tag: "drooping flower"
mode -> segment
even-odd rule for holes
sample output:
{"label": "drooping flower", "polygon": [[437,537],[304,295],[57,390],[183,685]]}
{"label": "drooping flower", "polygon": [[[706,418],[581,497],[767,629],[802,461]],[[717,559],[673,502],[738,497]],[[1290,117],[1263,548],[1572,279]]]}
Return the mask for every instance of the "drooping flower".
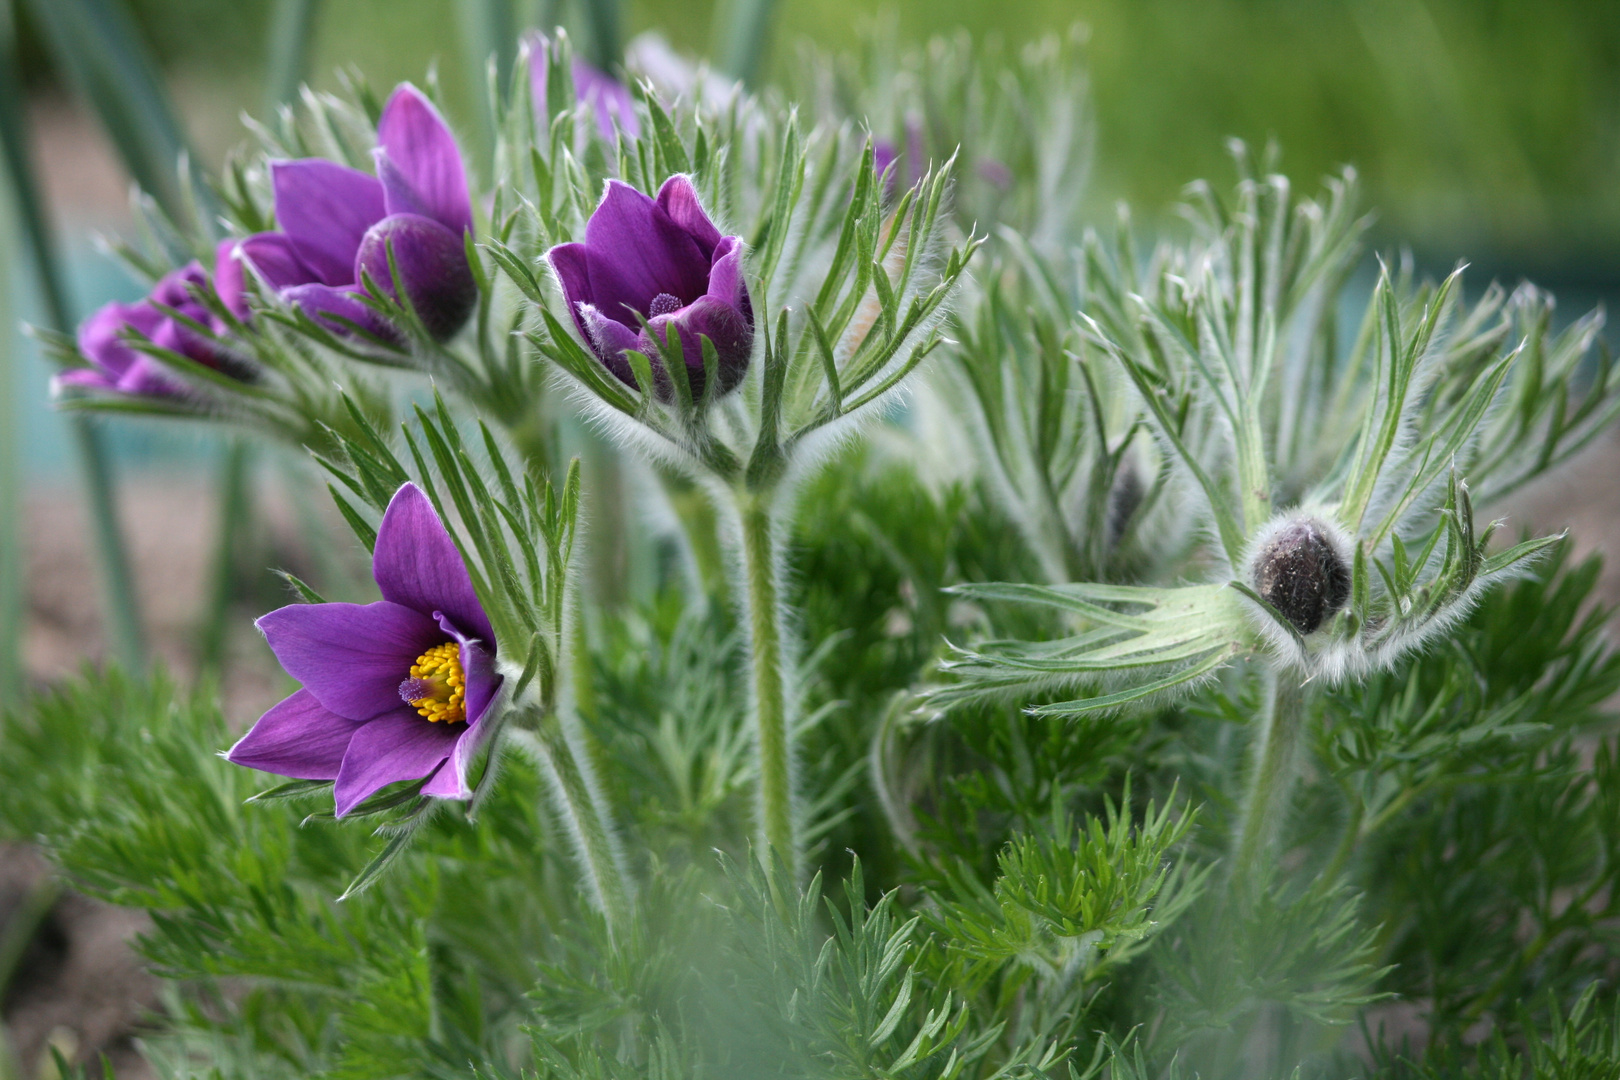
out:
{"label": "drooping flower", "polygon": [[[136,348],[129,339],[132,331],[144,336],[154,344],[212,368],[241,376],[245,372],[237,359],[163,308],[172,310],[201,325],[221,329],[206,306],[193,295],[193,289],[203,290],[213,287],[201,263],[194,261],[162,278],[146,298],[134,304],[111,302],[101,307],[80,325],[77,336],[79,351],[94,366],[69,370],[57,376],[56,384],[142,396],[175,397],[185,393],[185,385],[165,368],[161,361]],[[218,263],[228,264],[233,240],[219,245]]]}
{"label": "drooping flower", "polygon": [[559,245],[547,253],[576,324],[597,357],[619,380],[636,385],[626,351],[638,350],[652,359],[660,397],[669,397],[668,377],[660,360],[660,346],[672,355],[678,338],[694,399],[705,390],[702,337],[711,340],[717,357],[718,395],[737,387],[747,370],[754,336],[752,307],[742,273],[740,236],[722,236],[699,204],[696,192],[686,176],[673,176],[663,184],[655,200],[621,182],[609,180],[605,196],[588,221],[584,241]]}
{"label": "drooping flower", "polygon": [[[381,290],[397,300],[388,255],[391,246],[405,294],[432,338],[445,341],[463,326],[477,303],[477,288],[465,252],[464,237],[472,228],[472,215],[463,162],[453,134],[433,103],[408,82],[395,89],[379,119],[375,176],[321,158],[271,162],[271,176],[278,231],[256,234],[241,241],[234,251],[271,289],[335,332],[347,333],[351,324],[385,340],[399,341],[401,334],[357,298],[364,292],[362,273],[368,274]],[[248,309],[237,278],[237,289],[224,299],[240,315]]]}
{"label": "drooping flower", "polygon": [[336,811],[341,817],[386,784],[426,778],[423,794],[446,798],[469,798],[468,768],[492,728],[488,712],[503,679],[495,672],[497,641],[458,550],[424,493],[409,482],[394,494],[377,534],[372,572],[384,599],[367,605],[340,603],[290,605],[261,617],[257,624],[283,667],[304,686],[268,711],[226,755],[233,763],[297,779],[335,780]]}
{"label": "drooping flower", "polygon": [[[609,143],[615,139],[615,126],[633,139],[640,135],[639,122],[634,110],[634,100],[628,88],[614,76],[576,55],[571,60],[570,73],[577,100],[590,106],[602,138]],[[550,40],[544,34],[534,33],[526,38],[524,45],[530,59],[530,84],[535,115],[543,122],[548,113],[548,76],[553,53]]]}

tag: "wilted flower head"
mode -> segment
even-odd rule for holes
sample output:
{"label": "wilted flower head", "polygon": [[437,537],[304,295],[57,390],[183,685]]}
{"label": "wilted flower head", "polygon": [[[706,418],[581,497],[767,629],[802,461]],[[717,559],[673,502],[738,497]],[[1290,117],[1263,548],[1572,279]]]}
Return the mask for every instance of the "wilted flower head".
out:
{"label": "wilted flower head", "polygon": [[[165,370],[161,361],[135,348],[127,338],[133,331],[160,347],[217,370],[231,371],[239,366],[219,345],[162,308],[170,309],[199,324],[217,329],[216,320],[191,291],[211,288],[209,278],[200,263],[194,261],[162,278],[146,299],[133,304],[109,302],[80,324],[77,337],[79,351],[94,367],[69,370],[56,377],[58,385],[75,386],[142,396],[174,396],[184,393],[184,385]],[[232,240],[219,245],[219,263],[228,264]]]}
{"label": "wilted flower head", "polygon": [[426,778],[422,794],[446,798],[470,798],[467,769],[492,728],[487,713],[503,681],[494,669],[498,643],[455,544],[422,491],[408,482],[392,498],[377,534],[372,572],[384,599],[368,605],[334,603],[290,605],[263,616],[257,623],[281,664],[304,687],[269,710],[227,754],[233,763],[297,779],[335,780],[336,811],[341,817],[384,785]]}
{"label": "wilted flower head", "polygon": [[673,358],[678,339],[694,399],[705,392],[702,337],[711,340],[718,363],[718,395],[732,390],[746,374],[753,342],[753,314],[741,266],[742,240],[735,236],[722,237],[699,203],[689,179],[676,175],[664,183],[655,201],[621,181],[609,181],[605,196],[587,223],[585,241],[554,246],[547,256],[560,282],[571,315],[595,355],[621,382],[636,385],[626,351],[636,350],[651,358],[661,397],[669,395],[668,378],[659,359],[661,347]]}
{"label": "wilted flower head", "polygon": [[[577,55],[571,59],[570,71],[576,98],[590,107],[602,138],[610,142],[615,138],[615,125],[631,138],[639,136],[639,123],[634,110],[634,100],[628,88],[614,76]],[[535,115],[543,121],[548,113],[548,78],[552,52],[549,39],[544,35],[536,33],[528,36],[524,44],[530,59],[530,84]]]}
{"label": "wilted flower head", "polygon": [[[399,331],[359,300],[364,272],[392,297],[395,290],[388,255],[391,249],[405,294],[430,335],[442,342],[462,327],[477,303],[477,287],[465,254],[464,237],[473,227],[463,160],[450,130],[434,105],[415,87],[404,83],[392,94],[379,119],[375,176],[323,159],[279,161],[270,164],[278,231],[256,234],[241,241],[235,251],[273,290],[337,333],[348,332],[352,325],[386,340],[399,340]],[[221,295],[238,314],[247,311],[238,276],[236,292]]]}

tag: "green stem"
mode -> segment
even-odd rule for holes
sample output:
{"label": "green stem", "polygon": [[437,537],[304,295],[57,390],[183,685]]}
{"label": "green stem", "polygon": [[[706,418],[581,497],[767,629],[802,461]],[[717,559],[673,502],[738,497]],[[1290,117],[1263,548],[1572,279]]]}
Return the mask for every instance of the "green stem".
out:
{"label": "green stem", "polygon": [[131,569],[117,513],[111,461],[100,432],[86,418],[74,417],[70,421],[80,459],[97,555],[100,566],[108,637],[111,650],[129,674],[138,678],[145,668],[145,651]]}
{"label": "green stem", "polygon": [[1350,813],[1339,842],[1319,877],[1316,888],[1323,891],[1333,888],[1364,836],[1363,827],[1365,812],[1365,802],[1352,792]]}
{"label": "green stem", "polygon": [[763,855],[774,851],[797,881],[800,869],[793,808],[792,763],[784,674],[783,640],[775,530],[770,507],[772,492],[743,494],[739,497],[742,532],[742,550],[759,768],[759,814]]}
{"label": "green stem", "polygon": [[204,671],[217,673],[223,665],[229,633],[228,614],[233,598],[242,539],[249,534],[250,503],[248,498],[249,446],[245,439],[233,438],[227,443],[218,484],[220,516],[211,595],[201,628],[199,643],[199,668]]}
{"label": "green stem", "polygon": [[584,753],[569,739],[557,714],[551,713],[541,717],[535,732],[535,745],[542,768],[552,790],[552,804],[561,824],[573,840],[577,860],[589,893],[614,928],[622,927],[630,912],[631,893],[629,879],[612,825],[613,819],[599,784],[595,782],[588,752]]}
{"label": "green stem", "polygon": [[1267,704],[1262,719],[1242,808],[1234,870],[1235,880],[1251,884],[1268,869],[1275,855],[1274,848],[1286,815],[1289,798],[1298,770],[1305,718],[1305,692],[1296,675],[1288,672],[1268,672]]}

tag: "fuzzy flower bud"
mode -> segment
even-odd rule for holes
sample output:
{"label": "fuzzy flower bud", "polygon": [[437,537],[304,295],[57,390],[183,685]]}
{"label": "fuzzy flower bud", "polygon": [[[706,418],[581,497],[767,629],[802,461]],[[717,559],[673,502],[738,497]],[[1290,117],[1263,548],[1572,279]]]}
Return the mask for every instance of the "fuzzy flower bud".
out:
{"label": "fuzzy flower bud", "polygon": [[1251,583],[1256,592],[1301,634],[1311,634],[1346,604],[1350,589],[1350,571],[1339,542],[1331,527],[1312,517],[1298,516],[1281,521],[1262,535],[1250,560]]}

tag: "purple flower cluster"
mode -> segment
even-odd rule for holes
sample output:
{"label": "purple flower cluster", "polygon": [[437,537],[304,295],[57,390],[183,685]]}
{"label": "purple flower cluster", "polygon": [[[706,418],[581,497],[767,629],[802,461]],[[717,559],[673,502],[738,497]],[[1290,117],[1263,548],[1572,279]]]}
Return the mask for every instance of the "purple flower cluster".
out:
{"label": "purple flower cluster", "polygon": [[[472,229],[472,212],[462,157],[451,132],[436,107],[408,82],[395,89],[379,119],[375,176],[321,158],[271,162],[271,177],[278,231],[255,234],[240,241],[235,252],[271,289],[335,332],[346,333],[355,327],[384,340],[399,341],[399,332],[359,299],[364,273],[396,300],[388,253],[392,249],[400,285],[428,332],[437,340],[448,340],[466,321],[477,303],[477,288],[465,253],[464,238]],[[221,275],[220,294],[233,311],[245,316],[247,310],[240,271],[232,278]]]}
{"label": "purple flower cluster", "polygon": [[[165,370],[162,362],[134,347],[127,336],[134,330],[156,345],[217,370],[240,374],[240,365],[214,341],[172,314],[170,310],[219,334],[224,328],[194,293],[211,288],[208,276],[201,264],[195,261],[164,276],[146,298],[134,304],[106,303],[80,325],[77,336],[79,351],[94,366],[66,371],[57,377],[57,384],[132,395],[172,397],[184,394],[185,387]],[[234,240],[221,243],[216,255],[216,280],[232,268],[231,250]]]}
{"label": "purple flower cluster", "polygon": [[673,392],[659,356],[661,346],[672,354],[678,340],[694,399],[705,391],[702,339],[708,337],[717,355],[718,396],[738,386],[749,365],[754,333],[752,309],[742,270],[742,240],[737,236],[722,236],[702,208],[690,180],[676,175],[664,183],[655,200],[619,181],[609,181],[605,195],[587,223],[584,241],[559,245],[547,253],[577,327],[598,359],[623,383],[636,385],[626,351],[635,349],[652,359],[660,398]]}
{"label": "purple flower cluster", "polygon": [[165,276],[147,298],[135,304],[107,303],[83,323],[78,332],[79,351],[93,366],[62,373],[58,384],[136,395],[178,397],[185,389],[157,360],[132,346],[132,331],[167,349],[215,369],[241,375],[242,367],[226,350],[162,308],[169,308],[219,334],[226,329],[192,293],[211,287],[228,310],[244,321],[250,318],[244,270],[249,267],[280,296],[338,334],[361,330],[385,341],[400,342],[402,334],[361,301],[363,273],[396,300],[390,250],[404,292],[429,334],[442,342],[458,332],[477,305],[477,289],[463,241],[473,225],[463,161],[451,131],[436,108],[415,87],[403,83],[390,98],[379,120],[375,176],[320,158],[270,163],[278,230],[219,244],[212,281],[197,261]]}
{"label": "purple flower cluster", "polygon": [[341,817],[382,787],[395,782],[424,779],[423,794],[446,798],[469,798],[468,769],[492,728],[485,718],[503,680],[495,671],[495,635],[454,542],[423,492],[408,482],[395,493],[378,530],[372,572],[384,599],[367,605],[336,603],[287,605],[256,622],[281,664],[304,687],[270,709],[226,755],[233,763],[292,778],[335,781],[336,812]]}

